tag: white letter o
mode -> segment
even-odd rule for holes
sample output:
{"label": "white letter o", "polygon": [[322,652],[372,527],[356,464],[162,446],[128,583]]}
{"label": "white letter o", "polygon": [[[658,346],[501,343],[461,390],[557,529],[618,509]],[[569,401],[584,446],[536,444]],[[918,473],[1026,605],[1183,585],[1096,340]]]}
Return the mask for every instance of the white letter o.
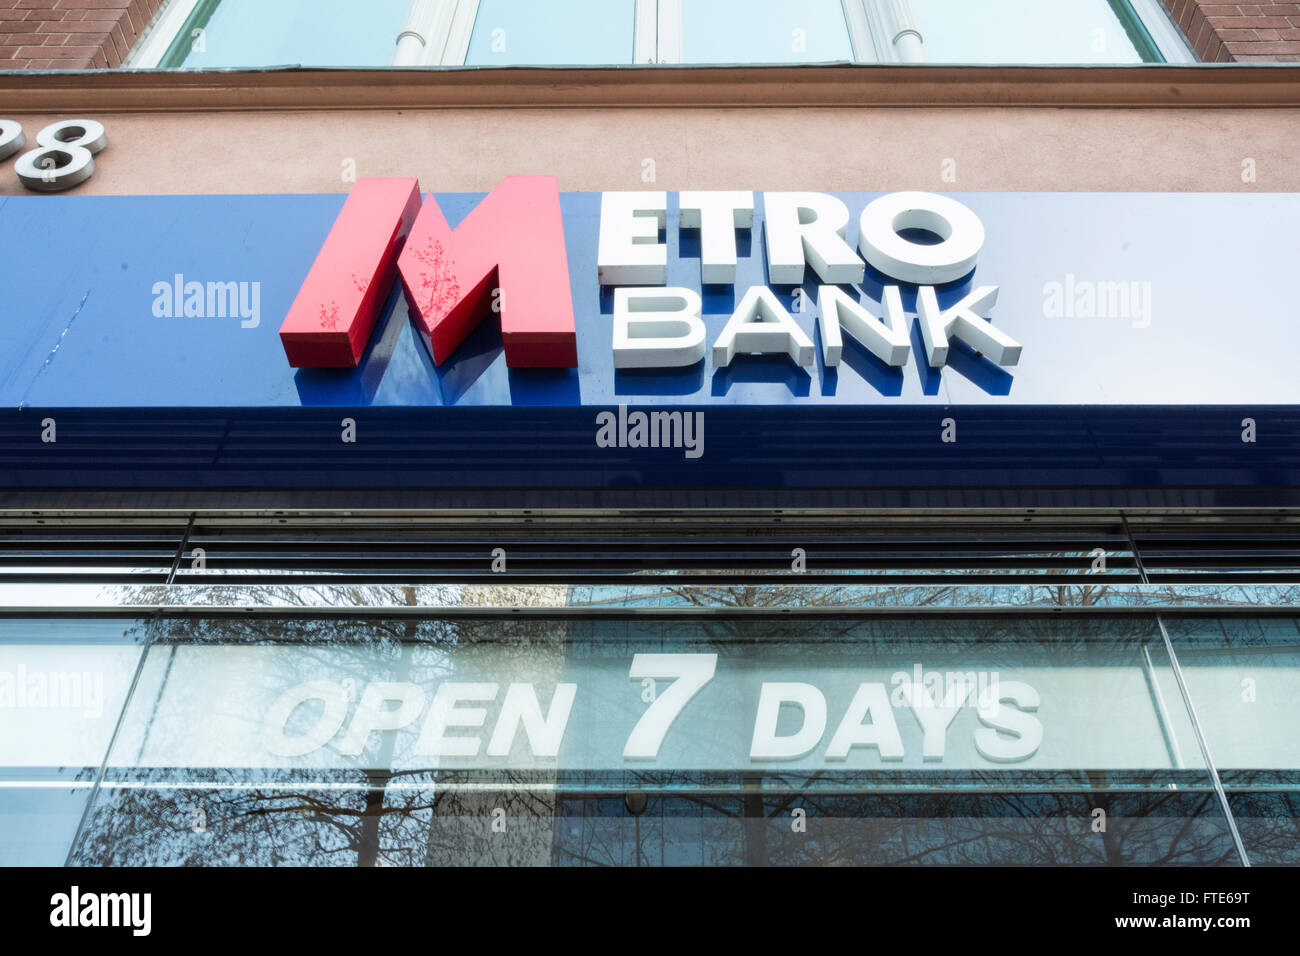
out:
{"label": "white letter o", "polygon": [[[348,699],[346,691],[338,684],[328,681],[310,681],[289,688],[269,708],[263,724],[262,737],[267,750],[278,756],[287,757],[303,756],[323,746],[339,732],[347,715]],[[290,738],[285,732],[288,721],[298,706],[312,699],[322,699],[324,708],[315,725],[305,734]]]}
{"label": "white letter o", "polygon": [[[960,279],[973,270],[985,240],[984,227],[977,215],[965,205],[950,198],[926,192],[900,192],[886,195],[868,204],[861,214],[859,247],[864,259],[876,270],[893,279],[919,285],[940,285]],[[939,235],[943,241],[934,245],[923,245],[904,238],[898,233],[906,229],[923,229]]]}

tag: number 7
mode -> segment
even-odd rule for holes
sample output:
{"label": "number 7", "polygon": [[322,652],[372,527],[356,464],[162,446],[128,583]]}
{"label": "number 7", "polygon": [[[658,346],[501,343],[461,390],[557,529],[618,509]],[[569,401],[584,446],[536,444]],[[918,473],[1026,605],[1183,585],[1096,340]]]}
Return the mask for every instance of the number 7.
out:
{"label": "number 7", "polygon": [[637,680],[647,678],[675,678],[672,685],[657,696],[634,727],[623,752],[624,758],[657,759],[663,741],[672,724],[688,703],[714,677],[718,656],[714,654],[635,654],[628,679]]}

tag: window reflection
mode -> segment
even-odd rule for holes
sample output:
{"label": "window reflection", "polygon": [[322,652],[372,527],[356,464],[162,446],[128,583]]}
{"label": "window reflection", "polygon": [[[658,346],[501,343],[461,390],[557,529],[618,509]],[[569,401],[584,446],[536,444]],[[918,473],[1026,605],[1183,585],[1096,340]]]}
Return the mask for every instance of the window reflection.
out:
{"label": "window reflection", "polygon": [[1195,709],[1252,863],[1282,865],[1300,864],[1300,746],[1295,735],[1300,725],[1300,622],[1293,618],[1183,618],[1171,618],[1168,624]]}
{"label": "window reflection", "polygon": [[[1231,865],[1237,861],[1230,837],[1215,817],[1213,793],[1170,792],[1154,794],[859,794],[809,797],[799,793],[741,797],[723,793],[707,800],[678,796],[652,799],[639,817],[630,817],[624,800],[611,796],[562,797],[553,862],[557,865],[633,866],[638,865],[998,865],[1002,866],[1121,865]],[[1092,832],[1089,825],[1097,808],[1106,811],[1110,822],[1104,835]],[[803,810],[809,823],[806,832],[791,827],[795,810]]]}
{"label": "window reflection", "polygon": [[691,64],[777,64],[851,62],[853,57],[841,0],[752,0],[739,6],[732,0],[683,0],[683,62]]}
{"label": "window reflection", "polygon": [[385,67],[392,61],[396,40],[409,6],[409,0],[366,0],[363,11],[354,0],[201,0],[159,65],[201,69],[252,68],[291,65],[315,67]]}
{"label": "window reflection", "polygon": [[[737,787],[719,792],[651,794],[641,804],[620,793],[396,786],[396,779],[367,789],[361,777],[337,786],[229,787],[218,773],[213,788],[109,787],[102,792],[72,862],[93,865],[444,865],[613,866],[686,865],[1234,865],[1236,853],[1210,790],[1095,791],[1056,793],[986,792],[916,793],[869,792],[819,793],[757,791],[743,796]],[[1094,830],[1098,810],[1106,812],[1106,830]],[[807,829],[791,826],[801,810]]]}
{"label": "window reflection", "polygon": [[[1152,618],[937,617],[779,620],[755,618],[656,619],[344,618],[161,618],[73,859],[80,864],[157,865],[510,865],[805,864],[1234,864],[1235,852]],[[982,722],[977,708],[951,716],[941,756],[928,755],[920,719],[904,705],[870,717],[896,726],[905,754],[886,761],[877,747],[855,747],[846,760],[826,760],[827,745],[864,681],[893,689],[920,664],[922,674],[996,674],[1035,687],[1044,739],[1031,755],[992,761],[971,743]],[[442,682],[507,685],[527,678],[544,707],[559,682],[580,687],[556,759],[536,759],[522,730],[498,759],[485,756],[500,709],[500,694],[485,699],[482,719],[447,733],[480,742],[475,758],[429,757],[417,748],[431,699]],[[646,707],[643,684],[628,677],[634,654],[717,653],[717,676],[673,725],[656,760],[630,765],[621,748]],[[758,687],[776,679],[812,684],[826,697],[829,721],[819,744],[797,760],[750,760]],[[306,680],[337,683],[347,713],[325,742],[286,757],[265,748],[268,702]],[[420,705],[346,754],[342,742],[371,682],[421,688]],[[1280,803],[1248,807],[1276,844],[1290,794]],[[294,711],[292,735],[304,736],[325,711],[319,701]],[[791,836],[794,810],[817,822],[814,838]],[[403,709],[404,690],[380,709],[392,715]],[[782,735],[798,713],[781,712]]]}
{"label": "window reflection", "polygon": [[1269,789],[1246,791],[1235,785],[1229,789],[1228,800],[1252,865],[1273,865],[1294,866],[1300,863],[1300,787],[1294,778],[1287,781],[1278,781]]}
{"label": "window reflection", "polygon": [[0,865],[62,865],[92,791],[93,781],[106,756],[114,727],[123,709],[140,656],[147,625],[141,621],[87,620],[76,621],[0,619]]}
{"label": "window reflection", "polygon": [[[32,770],[19,774],[0,772],[0,866],[54,866],[64,864],[79,822],[86,808],[94,773],[88,769],[79,772],[50,774]],[[68,781],[79,781],[69,786]]]}
{"label": "window reflection", "polygon": [[[707,64],[801,64],[866,62],[898,59],[892,22],[856,0],[684,0],[641,7],[633,0],[450,0],[435,9],[419,9],[426,19],[415,26],[428,44],[424,62],[474,66],[615,66],[640,62]],[[410,0],[296,0],[199,0],[179,28],[166,18],[163,29],[176,31],[162,57],[150,52],[150,65],[199,69],[277,67],[378,67],[392,64]],[[1164,61],[1163,54],[1131,0],[983,0],[908,0],[925,47],[901,58],[960,64],[1118,64]],[[849,7],[866,49],[855,52],[844,12]]]}
{"label": "window reflection", "polygon": [[534,0],[480,0],[465,65],[478,66],[608,65],[630,64],[633,60],[634,0],[567,0],[563,2],[538,2]]}
{"label": "window reflection", "polygon": [[1054,0],[1049,4],[1038,0],[983,0],[977,4],[964,0],[910,0],[930,63],[977,64],[1118,64],[1162,59],[1127,0]]}

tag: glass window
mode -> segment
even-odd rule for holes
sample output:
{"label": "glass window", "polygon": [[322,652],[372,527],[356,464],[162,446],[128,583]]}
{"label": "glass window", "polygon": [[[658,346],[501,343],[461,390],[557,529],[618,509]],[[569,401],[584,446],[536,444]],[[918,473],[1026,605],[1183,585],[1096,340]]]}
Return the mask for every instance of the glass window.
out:
{"label": "glass window", "polygon": [[[448,0],[447,5],[424,8],[428,19],[416,27],[428,42],[402,54],[402,64],[460,66],[594,66],[638,63],[751,64],[851,63],[871,60],[977,64],[1115,64],[1164,61],[1162,50],[1177,60],[1187,55],[1177,29],[1152,0],[989,0],[909,0],[924,46],[909,32],[891,48],[894,30],[879,6],[856,0],[652,0],[640,6],[636,0]],[[293,65],[312,67],[374,67],[392,64],[410,0],[173,0],[163,11],[157,36],[147,36],[136,52],[139,66],[203,68],[254,68]],[[855,51],[851,33],[869,49]]]}
{"label": "glass window", "polygon": [[782,64],[853,61],[853,56],[841,0],[755,0],[742,4],[729,0],[683,0],[683,62],[691,64]]}
{"label": "glass window", "polygon": [[160,65],[204,69],[296,65],[320,67],[374,67],[390,65],[410,0],[368,0],[363,4],[350,0],[202,0],[177,36]]}
{"label": "glass window", "polygon": [[[1153,618],[944,617],[852,620],[674,619],[273,618],[257,617],[159,619],[72,860],[88,864],[577,864],[695,863],[754,865],[802,863],[1079,864],[1235,863],[1235,850]],[[790,836],[791,806],[823,821],[816,840]],[[497,807],[512,819],[509,841],[493,841],[481,822]],[[1091,825],[1099,808],[1117,822],[1102,838]]]}
{"label": "glass window", "polygon": [[1162,59],[1149,35],[1127,0],[980,0],[911,0],[914,13],[924,44],[927,62],[939,64],[1124,64]]}
{"label": "glass window", "polygon": [[635,0],[568,0],[564,2],[538,2],[534,0],[481,0],[466,58],[466,65],[480,66],[595,65],[632,64],[633,46]]}
{"label": "glass window", "polygon": [[1177,657],[1210,752],[1228,796],[1243,842],[1253,864],[1300,865],[1300,653],[1300,621],[1289,618],[1245,619],[1186,618],[1169,622]]}
{"label": "glass window", "polygon": [[89,621],[0,620],[0,866],[58,866],[64,863],[136,672],[145,624],[137,621]]}

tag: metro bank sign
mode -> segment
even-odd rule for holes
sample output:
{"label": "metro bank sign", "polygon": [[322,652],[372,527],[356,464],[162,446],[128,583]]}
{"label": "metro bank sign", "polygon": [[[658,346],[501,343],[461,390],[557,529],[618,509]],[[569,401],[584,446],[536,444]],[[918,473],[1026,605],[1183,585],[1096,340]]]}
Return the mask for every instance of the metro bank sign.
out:
{"label": "metro bank sign", "polygon": [[[510,368],[575,368],[578,363],[576,326],[558,183],[554,177],[509,177],[453,229],[433,197],[423,203],[417,179],[361,179],[351,191],[279,332],[290,365],[296,368],[353,368],[360,362],[394,282],[400,280],[408,310],[435,364],[442,366],[483,319],[499,314],[505,361]],[[1000,366],[1016,366],[1022,346],[985,317],[997,300],[997,286],[981,286],[943,310],[934,289],[970,276],[985,242],[984,226],[972,210],[954,199],[926,192],[887,193],[860,209],[858,249],[845,240],[851,212],[837,196],[808,192],[765,192],[763,233],[769,284],[803,286],[808,268],[818,277],[816,312],[825,365],[839,365],[845,332],[885,364],[901,369],[911,355],[910,328],[899,285],[884,285],[881,317],[844,289],[864,282],[867,264],[888,280],[915,287],[917,328],[932,369],[946,365],[950,342],[956,338]],[[678,368],[698,364],[708,349],[700,294],[691,288],[667,286],[669,246],[659,239],[668,222],[666,191],[602,193],[595,280],[613,290],[613,366],[622,369]],[[785,354],[800,367],[814,364],[814,342],[790,312],[802,305],[801,288],[788,308],[769,286],[750,286],[712,345],[712,363],[722,369],[744,354]],[[693,191],[679,193],[680,229],[699,231],[702,286],[736,285],[737,231],[754,228],[754,192]]]}

